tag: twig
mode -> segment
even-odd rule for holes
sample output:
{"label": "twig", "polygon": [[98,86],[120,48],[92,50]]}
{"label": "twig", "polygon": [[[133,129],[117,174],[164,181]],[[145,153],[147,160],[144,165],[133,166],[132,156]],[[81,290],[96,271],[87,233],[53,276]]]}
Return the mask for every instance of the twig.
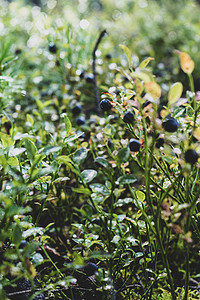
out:
{"label": "twig", "polygon": [[106,30],[103,30],[100,34],[96,42],[95,46],[93,50],[92,56],[93,60],[92,64],[93,74],[94,78],[93,79],[94,86],[95,98],[95,105],[98,116],[100,113],[100,108],[99,106],[100,98],[98,90],[97,80],[96,65],[96,52],[101,41],[103,37],[107,34]]}

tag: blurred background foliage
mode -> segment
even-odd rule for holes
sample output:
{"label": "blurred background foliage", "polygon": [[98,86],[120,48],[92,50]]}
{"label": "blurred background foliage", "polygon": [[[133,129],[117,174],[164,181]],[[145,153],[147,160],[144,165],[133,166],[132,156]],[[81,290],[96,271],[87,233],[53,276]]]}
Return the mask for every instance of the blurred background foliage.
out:
{"label": "blurred background foliage", "polygon": [[[178,76],[180,81],[180,71],[177,62],[177,56],[173,54],[173,49],[178,49],[182,51],[188,52],[196,63],[200,60],[199,48],[198,46],[200,41],[199,32],[199,15],[200,9],[198,1],[190,0],[173,1],[121,0],[69,0],[65,1],[47,0],[37,0],[33,1],[23,0],[7,2],[0,0],[0,39],[3,40],[9,35],[12,39],[13,44],[12,48],[19,48],[25,50],[23,60],[31,64],[31,60],[36,64],[40,65],[40,55],[49,56],[48,52],[44,50],[48,41],[55,41],[61,49],[63,47],[68,49],[68,57],[69,63],[73,63],[73,66],[80,64],[84,67],[91,55],[95,40],[102,29],[106,29],[109,36],[104,42],[102,48],[103,54],[111,53],[113,60],[118,61],[123,60],[124,56],[118,45],[123,44],[127,45],[140,61],[147,56],[153,56],[155,60],[151,67],[157,67],[158,76],[165,77],[165,81]],[[199,68],[196,68],[194,76],[196,85],[199,79]],[[64,54],[60,51],[61,59]]]}

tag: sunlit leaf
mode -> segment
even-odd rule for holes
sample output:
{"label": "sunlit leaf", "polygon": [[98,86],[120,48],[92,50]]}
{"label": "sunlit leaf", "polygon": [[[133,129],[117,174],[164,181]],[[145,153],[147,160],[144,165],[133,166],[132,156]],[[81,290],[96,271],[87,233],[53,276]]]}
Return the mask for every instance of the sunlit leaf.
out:
{"label": "sunlit leaf", "polygon": [[149,57],[147,58],[140,63],[139,68],[141,68],[141,69],[146,67],[149,63],[151,61],[155,59],[153,57]]}
{"label": "sunlit leaf", "polygon": [[193,133],[193,135],[200,143],[200,128],[196,128]]}
{"label": "sunlit leaf", "polygon": [[26,121],[28,122],[33,126],[34,125],[34,121],[33,117],[29,114],[27,114],[26,117]]}
{"label": "sunlit leaf", "polygon": [[179,51],[180,50],[175,50],[175,54],[176,52],[179,56],[181,69],[187,74],[191,74],[193,72],[194,68],[194,61],[193,61],[188,53]]}
{"label": "sunlit leaf", "polygon": [[1,132],[0,135],[0,137],[3,147],[6,148],[11,146],[14,145],[15,141],[8,135],[4,133]]}
{"label": "sunlit leaf", "polygon": [[7,163],[11,166],[18,166],[19,165],[19,161],[18,161],[17,157],[10,157],[7,161]]}
{"label": "sunlit leaf", "polygon": [[135,176],[131,174],[127,174],[120,176],[117,181],[120,183],[118,184],[130,184],[136,182],[137,180]]}
{"label": "sunlit leaf", "polygon": [[86,158],[87,156],[88,150],[86,148],[82,147],[77,150],[76,151],[73,155],[73,161],[78,164],[82,164]]}
{"label": "sunlit leaf", "polygon": [[136,191],[136,195],[139,201],[142,202],[145,200],[145,194],[144,193],[140,191]]}
{"label": "sunlit leaf", "polygon": [[168,100],[169,106],[173,105],[181,96],[183,91],[183,86],[181,82],[177,82],[173,84],[170,88],[168,95]]}
{"label": "sunlit leaf", "polygon": [[72,126],[70,121],[68,117],[66,116],[65,115],[64,120],[65,124],[66,136],[70,133]]}
{"label": "sunlit leaf", "polygon": [[152,82],[147,82],[145,85],[146,92],[151,95],[154,100],[158,100],[161,96],[161,89],[159,85],[155,82],[151,81]]}
{"label": "sunlit leaf", "polygon": [[127,57],[129,65],[130,67],[132,63],[131,55],[131,52],[129,48],[126,46],[122,44],[118,45],[123,49],[124,52]]}
{"label": "sunlit leaf", "polygon": [[81,174],[84,182],[88,183],[92,181],[97,175],[97,171],[92,169],[87,169],[83,171],[82,170]]}

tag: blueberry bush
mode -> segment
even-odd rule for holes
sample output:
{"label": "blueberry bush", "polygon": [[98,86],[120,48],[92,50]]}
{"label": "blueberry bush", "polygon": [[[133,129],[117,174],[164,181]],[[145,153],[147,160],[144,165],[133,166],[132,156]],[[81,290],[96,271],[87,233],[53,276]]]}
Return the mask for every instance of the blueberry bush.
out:
{"label": "blueberry bush", "polygon": [[79,299],[131,299],[200,299],[199,264],[200,236],[199,172],[200,136],[200,95],[198,89],[199,72],[198,33],[198,19],[200,8],[197,1],[110,1],[58,1],[50,0],[28,1],[1,1],[0,6],[0,235],[0,300]]}

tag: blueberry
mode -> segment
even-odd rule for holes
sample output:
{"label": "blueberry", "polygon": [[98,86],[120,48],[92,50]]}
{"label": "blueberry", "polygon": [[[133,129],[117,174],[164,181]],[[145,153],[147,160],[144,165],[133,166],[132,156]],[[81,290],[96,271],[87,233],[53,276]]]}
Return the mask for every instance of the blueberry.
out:
{"label": "blueberry", "polygon": [[156,148],[158,148],[163,147],[164,143],[164,138],[158,138],[156,142]]}
{"label": "blueberry", "polygon": [[49,51],[49,52],[54,53],[58,52],[57,51],[57,48],[55,44],[52,42],[50,42],[48,47]]}
{"label": "blueberry", "polygon": [[82,106],[79,104],[78,104],[72,108],[72,113],[73,115],[77,115],[81,113],[82,109]]}
{"label": "blueberry", "polygon": [[85,124],[85,119],[82,117],[80,117],[76,119],[76,124],[80,126]]}
{"label": "blueberry", "polygon": [[123,121],[126,123],[131,124],[135,121],[135,118],[134,114],[130,112],[126,112],[123,117]]}
{"label": "blueberry", "polygon": [[129,141],[129,147],[132,152],[136,152],[139,151],[140,147],[141,147],[141,143],[138,141],[140,140],[132,139]]}
{"label": "blueberry", "polygon": [[16,56],[17,55],[20,55],[22,52],[23,51],[19,48],[18,47],[15,51]]}
{"label": "blueberry", "polygon": [[100,103],[100,108],[105,111],[109,111],[112,107],[112,106],[111,102],[107,99],[103,99]]}
{"label": "blueberry", "polygon": [[95,219],[95,221],[94,219],[92,223],[98,225],[98,226],[102,226],[103,224],[102,220],[100,219]]}
{"label": "blueberry", "polygon": [[180,125],[176,119],[172,118],[169,119],[164,122],[163,123],[163,127],[165,131],[169,132],[173,132],[177,131],[177,130]]}
{"label": "blueberry", "polygon": [[108,53],[108,54],[105,55],[105,58],[109,60],[112,58],[112,55]]}
{"label": "blueberry", "polygon": [[108,144],[107,144],[109,148],[113,148],[113,144],[111,140],[109,138],[108,140]]}
{"label": "blueberry", "polygon": [[97,272],[98,268],[96,264],[92,263],[88,263],[84,268],[84,272],[89,276],[91,276],[95,274]]}
{"label": "blueberry", "polygon": [[25,240],[22,240],[19,247],[21,249],[22,249],[29,243]]}
{"label": "blueberry", "polygon": [[94,75],[92,74],[88,74],[84,76],[86,77],[85,78],[86,82],[91,83],[93,83],[94,79]]}
{"label": "blueberry", "polygon": [[186,162],[190,163],[191,164],[195,164],[197,161],[199,156],[197,152],[196,151],[192,149],[188,149],[185,153],[185,158]]}

